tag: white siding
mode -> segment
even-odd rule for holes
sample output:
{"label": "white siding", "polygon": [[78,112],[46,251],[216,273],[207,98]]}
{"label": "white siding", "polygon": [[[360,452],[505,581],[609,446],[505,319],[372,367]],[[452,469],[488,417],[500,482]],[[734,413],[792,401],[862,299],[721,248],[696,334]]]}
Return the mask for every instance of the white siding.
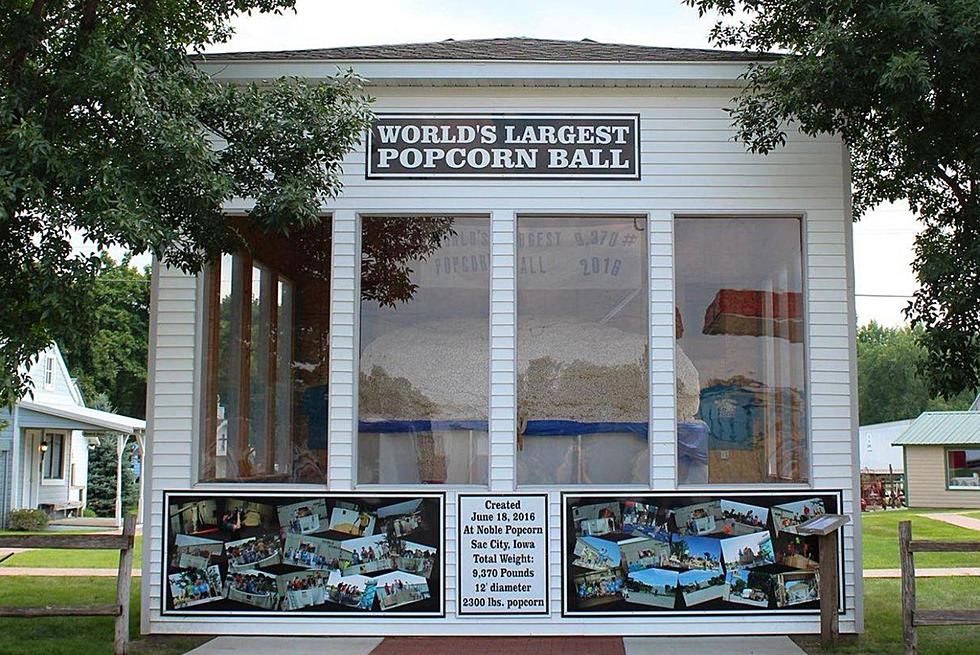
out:
{"label": "white siding", "polygon": [[[535,212],[638,213],[649,216],[651,355],[651,487],[662,491],[675,486],[673,219],[674,214],[783,214],[804,216],[807,283],[808,364],[813,375],[809,390],[812,443],[812,483],[815,488],[844,489],[844,512],[854,511],[855,464],[849,323],[854,319],[849,299],[846,184],[840,141],[832,138],[809,139],[791,132],[786,147],[767,157],[750,154],[731,140],[730,120],[724,110],[735,89],[489,88],[373,88],[377,111],[493,112],[640,112],[643,179],[638,182],[365,180],[363,148],[347,157],[344,195],[324,209],[334,215],[334,237],[331,334],[329,459],[330,489],[354,487],[357,323],[357,212],[473,212],[492,216],[493,254],[492,302],[491,487],[497,491],[513,489],[514,365],[514,214]],[[157,361],[149,412],[161,418],[149,427],[148,546],[144,559],[145,630],[160,632],[319,634],[364,634],[363,622],[339,620],[160,618],[160,562],[161,489],[190,488],[195,420],[194,373],[200,370],[195,358],[196,280],[163,268],[158,276],[157,329],[151,345]],[[560,620],[560,500],[557,491],[550,494],[552,617],[546,618],[459,619],[455,618],[455,493],[447,497],[446,619],[373,621],[373,634],[431,634],[435,624],[442,635],[493,631],[505,634],[588,634],[797,633],[820,631],[817,616],[726,617]],[[855,608],[855,526],[845,527],[846,614],[840,623],[843,633],[858,629]]]}

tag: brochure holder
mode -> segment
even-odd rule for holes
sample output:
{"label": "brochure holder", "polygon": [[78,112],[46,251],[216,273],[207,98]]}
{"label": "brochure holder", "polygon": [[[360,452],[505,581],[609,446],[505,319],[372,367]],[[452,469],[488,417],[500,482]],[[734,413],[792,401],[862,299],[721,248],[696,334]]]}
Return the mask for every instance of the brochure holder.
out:
{"label": "brochure holder", "polygon": [[838,530],[851,521],[848,515],[823,514],[797,526],[798,533],[802,535],[818,535],[819,552],[821,635],[821,643],[823,647],[837,645],[839,632],[839,597],[838,593],[839,547]]}

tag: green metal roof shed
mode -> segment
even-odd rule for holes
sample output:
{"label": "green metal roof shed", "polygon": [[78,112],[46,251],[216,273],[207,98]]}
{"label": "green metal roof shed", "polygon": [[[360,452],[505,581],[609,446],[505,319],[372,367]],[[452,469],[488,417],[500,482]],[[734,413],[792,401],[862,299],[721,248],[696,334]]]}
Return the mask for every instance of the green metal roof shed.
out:
{"label": "green metal roof shed", "polygon": [[934,445],[961,445],[980,444],[980,411],[949,411],[947,412],[926,412],[920,415],[892,444],[899,446]]}

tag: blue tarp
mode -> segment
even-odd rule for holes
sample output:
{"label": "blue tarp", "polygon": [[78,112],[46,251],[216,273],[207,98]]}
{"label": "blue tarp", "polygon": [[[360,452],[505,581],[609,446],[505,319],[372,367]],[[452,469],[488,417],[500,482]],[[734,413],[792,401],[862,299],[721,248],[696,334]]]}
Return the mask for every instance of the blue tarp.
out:
{"label": "blue tarp", "polygon": [[[532,420],[527,423],[523,436],[572,436],[603,433],[631,433],[646,439],[648,431],[647,423],[629,422],[583,422],[568,420]],[[366,433],[414,433],[453,430],[470,430],[484,432],[488,431],[488,421],[433,421],[427,420],[405,421],[359,421],[359,431]]]}

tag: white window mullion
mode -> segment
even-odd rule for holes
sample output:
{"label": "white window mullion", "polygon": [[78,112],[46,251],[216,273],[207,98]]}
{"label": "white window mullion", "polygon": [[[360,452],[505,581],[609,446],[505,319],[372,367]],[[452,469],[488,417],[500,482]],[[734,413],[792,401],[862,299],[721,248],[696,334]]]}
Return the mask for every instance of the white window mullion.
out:
{"label": "white window mullion", "polygon": [[517,375],[516,358],[516,216],[514,211],[493,211],[491,217],[491,246],[490,353],[491,370],[490,385],[490,420],[489,431],[490,465],[489,486],[492,491],[509,491],[515,489]]}
{"label": "white window mullion", "polygon": [[357,420],[356,399],[357,380],[355,373],[357,344],[356,319],[358,308],[357,294],[358,284],[358,223],[356,212],[346,210],[334,212],[332,219],[331,290],[328,425],[328,484],[331,490],[351,490],[355,481],[354,438]]}
{"label": "white window mullion", "polygon": [[677,458],[675,376],[675,314],[673,248],[673,218],[670,212],[653,212],[648,218],[649,234],[648,250],[650,259],[649,309],[650,323],[650,433],[649,437],[651,464],[650,485],[651,489],[675,489],[677,482]]}

